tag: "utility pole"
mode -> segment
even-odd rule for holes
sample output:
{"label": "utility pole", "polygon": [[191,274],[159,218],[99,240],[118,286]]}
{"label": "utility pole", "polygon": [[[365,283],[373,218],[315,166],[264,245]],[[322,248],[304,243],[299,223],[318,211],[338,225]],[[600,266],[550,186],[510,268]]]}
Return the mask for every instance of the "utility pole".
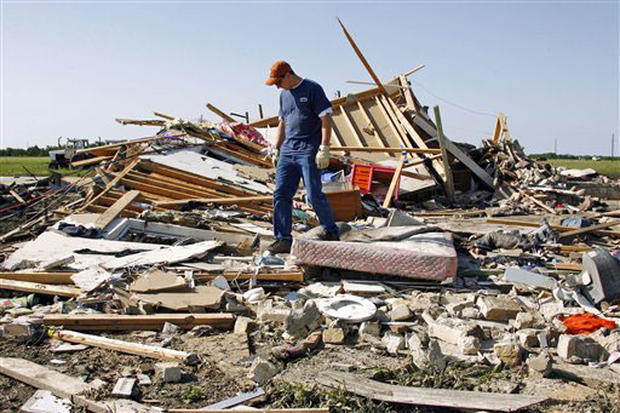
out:
{"label": "utility pole", "polygon": [[611,144],[611,156],[613,160],[614,154],[614,149],[615,137],[614,133],[612,133]]}
{"label": "utility pole", "polygon": [[557,138],[555,138],[554,141],[554,154],[557,155]]}

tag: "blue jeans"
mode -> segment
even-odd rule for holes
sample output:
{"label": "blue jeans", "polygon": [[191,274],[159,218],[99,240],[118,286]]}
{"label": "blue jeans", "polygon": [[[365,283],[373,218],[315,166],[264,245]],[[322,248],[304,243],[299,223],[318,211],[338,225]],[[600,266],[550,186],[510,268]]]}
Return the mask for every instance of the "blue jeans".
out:
{"label": "blue jeans", "polygon": [[275,237],[279,240],[291,240],[292,220],[292,201],[298,187],[300,178],[303,178],[308,198],[325,231],[331,233],[338,233],[338,229],[335,224],[332,211],[326,196],[322,191],[320,172],[315,163],[315,156],[310,154],[296,154],[292,155],[280,155],[276,170],[276,186],[273,199],[274,209],[273,223]]}

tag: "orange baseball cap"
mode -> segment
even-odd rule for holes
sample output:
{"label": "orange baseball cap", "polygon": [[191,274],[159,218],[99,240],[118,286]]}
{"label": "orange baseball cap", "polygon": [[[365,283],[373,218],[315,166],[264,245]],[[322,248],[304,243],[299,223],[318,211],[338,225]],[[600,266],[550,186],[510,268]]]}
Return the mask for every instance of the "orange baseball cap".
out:
{"label": "orange baseball cap", "polygon": [[277,80],[285,76],[289,72],[291,71],[291,67],[287,62],[283,61],[277,61],[271,67],[268,79],[265,82],[265,84],[270,86],[275,84]]}

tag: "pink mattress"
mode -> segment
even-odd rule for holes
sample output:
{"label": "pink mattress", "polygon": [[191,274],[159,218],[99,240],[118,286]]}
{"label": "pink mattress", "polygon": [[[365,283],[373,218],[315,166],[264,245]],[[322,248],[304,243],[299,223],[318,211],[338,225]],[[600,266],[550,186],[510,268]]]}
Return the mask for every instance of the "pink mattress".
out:
{"label": "pink mattress", "polygon": [[295,238],[293,244],[291,252],[295,259],[296,264],[312,265],[379,274],[393,275],[416,279],[433,280],[439,281],[456,276],[457,268],[457,256],[451,233],[431,232],[412,236],[402,241],[358,242],[343,242],[323,241],[300,238]]}

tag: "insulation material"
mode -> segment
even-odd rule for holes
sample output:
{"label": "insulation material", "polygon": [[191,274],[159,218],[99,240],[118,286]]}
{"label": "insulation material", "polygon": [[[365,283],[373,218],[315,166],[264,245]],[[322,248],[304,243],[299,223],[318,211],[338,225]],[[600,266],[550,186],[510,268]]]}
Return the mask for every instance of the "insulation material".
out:
{"label": "insulation material", "polygon": [[451,234],[431,232],[412,236],[405,240],[397,242],[374,242],[370,243],[321,241],[297,238],[293,242],[292,251],[296,264],[312,265],[379,274],[394,275],[410,278],[440,281],[457,275],[457,255],[453,242]]}

